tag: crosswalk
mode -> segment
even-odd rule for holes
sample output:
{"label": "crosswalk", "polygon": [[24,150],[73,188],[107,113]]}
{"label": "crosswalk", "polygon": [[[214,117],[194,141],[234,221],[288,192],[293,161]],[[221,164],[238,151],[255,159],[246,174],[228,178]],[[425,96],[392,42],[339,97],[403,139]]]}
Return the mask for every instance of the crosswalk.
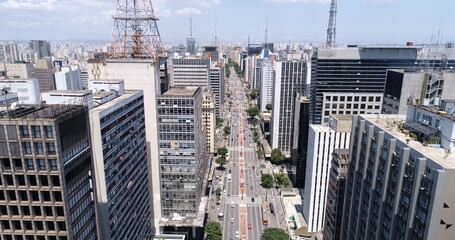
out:
{"label": "crosswalk", "polygon": [[[235,205],[240,204],[241,200],[241,196],[236,195],[232,195],[226,200],[225,205],[229,205],[233,204]],[[254,201],[254,203],[252,199],[253,197],[245,197],[246,199],[246,203],[250,205],[251,206],[260,205],[258,206],[262,205],[262,198],[260,197],[254,197]]]}

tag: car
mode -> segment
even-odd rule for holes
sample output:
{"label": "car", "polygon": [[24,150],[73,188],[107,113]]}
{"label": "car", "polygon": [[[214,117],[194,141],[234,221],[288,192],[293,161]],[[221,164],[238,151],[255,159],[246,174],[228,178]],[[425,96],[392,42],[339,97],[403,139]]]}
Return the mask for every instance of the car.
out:
{"label": "car", "polygon": [[226,190],[224,188],[223,193],[224,194],[226,194]]}
{"label": "car", "polygon": [[236,238],[239,238],[239,231],[236,231]]}
{"label": "car", "polygon": [[231,217],[230,223],[234,223],[234,219],[235,218]]}
{"label": "car", "polygon": [[250,223],[249,225],[248,223],[248,229],[251,229],[252,228]]}
{"label": "car", "polygon": [[253,190],[253,186],[250,186],[250,190]]}
{"label": "car", "polygon": [[251,199],[251,202],[254,202],[255,201],[253,196]]}
{"label": "car", "polygon": [[[252,175],[250,173],[249,177],[252,178]],[[253,167],[254,167],[254,166],[253,165]]]}

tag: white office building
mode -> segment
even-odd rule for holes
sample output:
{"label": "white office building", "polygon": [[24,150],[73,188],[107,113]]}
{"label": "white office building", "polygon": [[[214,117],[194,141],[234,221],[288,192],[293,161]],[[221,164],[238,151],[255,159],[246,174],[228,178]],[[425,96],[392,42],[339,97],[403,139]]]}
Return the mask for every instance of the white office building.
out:
{"label": "white office building", "polygon": [[39,81],[36,79],[7,79],[5,80],[0,80],[0,89],[4,89],[10,92],[16,92],[17,94],[19,104],[40,104],[41,102],[40,90]]}
{"label": "white office building", "polygon": [[304,216],[308,224],[308,232],[317,232],[321,230],[324,224],[324,220],[326,211],[326,203],[328,187],[332,158],[332,154],[335,149],[349,149],[350,141],[350,135],[352,123],[352,116],[348,115],[332,115],[330,119],[330,126],[318,125],[310,125],[309,134],[307,162],[304,197],[305,201],[304,208]]}
{"label": "white office building", "polygon": [[61,68],[60,72],[57,72],[53,75],[55,75],[55,81],[56,89],[59,90],[82,90],[82,81],[81,70],[79,66],[78,65],[75,65],[71,66],[67,66],[61,67]]}
{"label": "white office building", "polygon": [[267,104],[271,104],[273,99],[273,87],[274,79],[275,75],[273,62],[271,59],[264,59],[261,64],[260,90],[259,95],[259,103],[260,109],[262,112],[266,110],[266,106]]}

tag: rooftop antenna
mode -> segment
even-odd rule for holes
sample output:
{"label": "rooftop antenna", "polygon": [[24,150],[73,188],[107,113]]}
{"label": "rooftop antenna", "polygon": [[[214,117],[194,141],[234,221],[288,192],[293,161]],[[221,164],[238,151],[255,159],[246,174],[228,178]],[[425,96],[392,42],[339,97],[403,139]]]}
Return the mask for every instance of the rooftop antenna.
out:
{"label": "rooftop antenna", "polygon": [[192,18],[190,18],[190,37],[192,37]]}
{"label": "rooftop antenna", "polygon": [[268,17],[266,17],[266,21],[265,36],[265,40],[264,38],[265,44],[265,49],[269,49],[268,44]]}
{"label": "rooftop antenna", "polygon": [[336,22],[337,4],[337,0],[331,0],[331,2],[328,28],[327,33],[326,47],[333,47],[335,46],[336,34]]}
{"label": "rooftop antenna", "polygon": [[215,45],[218,46],[218,42],[217,31],[217,18],[215,18]]}

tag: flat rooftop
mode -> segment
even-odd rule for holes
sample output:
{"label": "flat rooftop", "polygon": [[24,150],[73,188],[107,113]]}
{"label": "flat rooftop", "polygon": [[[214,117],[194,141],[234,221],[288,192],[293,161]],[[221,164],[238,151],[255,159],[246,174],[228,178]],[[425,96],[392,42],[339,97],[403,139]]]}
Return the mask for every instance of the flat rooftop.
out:
{"label": "flat rooftop", "polygon": [[418,141],[413,140],[400,131],[397,126],[392,128],[389,126],[391,122],[400,122],[404,123],[406,120],[406,115],[387,115],[383,114],[379,115],[359,115],[368,121],[372,123],[381,129],[385,132],[389,133],[397,139],[406,144],[406,139],[411,139],[407,145],[426,156],[430,159],[438,163],[443,167],[447,169],[455,168],[455,155],[454,153],[447,155],[445,149],[441,148],[437,148],[431,145],[425,146]]}
{"label": "flat rooftop", "polygon": [[92,91],[86,90],[50,90],[43,93],[56,94],[60,94],[64,95],[69,94],[88,95],[92,94]]}
{"label": "flat rooftop", "polygon": [[340,121],[352,121],[353,116],[352,115],[342,114],[331,114],[330,116]]}
{"label": "flat rooftop", "polygon": [[92,82],[101,83],[116,84],[122,83],[125,81],[122,79],[105,79],[97,80],[91,79],[88,81]]}
{"label": "flat rooftop", "polygon": [[172,88],[163,94],[161,95],[164,96],[192,96],[197,92],[199,88],[197,87],[187,87],[185,88]]}
{"label": "flat rooftop", "polygon": [[36,105],[18,105],[14,107],[14,109],[3,107],[0,108],[0,119],[13,119],[17,118],[24,119],[56,119],[62,117],[67,114],[71,114],[73,112],[85,107],[86,106],[80,105],[53,104],[51,105],[46,105],[42,106]]}

